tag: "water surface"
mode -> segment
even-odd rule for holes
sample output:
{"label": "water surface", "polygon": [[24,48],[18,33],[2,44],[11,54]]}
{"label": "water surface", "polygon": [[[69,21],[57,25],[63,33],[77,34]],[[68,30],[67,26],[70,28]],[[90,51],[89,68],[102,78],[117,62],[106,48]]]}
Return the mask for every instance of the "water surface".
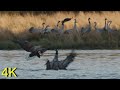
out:
{"label": "water surface", "polygon": [[[44,53],[44,55],[40,58],[35,57],[30,59],[28,58],[29,52],[28,52],[21,50],[14,50],[8,51],[4,50],[3,52],[1,49],[0,54],[0,79],[120,79],[120,50],[76,50],[77,56],[74,61],[74,62],[70,64],[67,68],[67,70],[60,70],[56,71],[52,70],[44,70],[46,69],[45,64],[47,60],[47,59],[51,60],[55,57],[54,56],[55,51],[51,50],[50,52],[50,50]],[[5,77],[1,75],[3,69],[7,67],[12,67],[12,68],[16,67],[18,69],[15,71],[18,77]],[[64,60],[68,54],[69,54],[70,50],[59,50],[59,60]]]}

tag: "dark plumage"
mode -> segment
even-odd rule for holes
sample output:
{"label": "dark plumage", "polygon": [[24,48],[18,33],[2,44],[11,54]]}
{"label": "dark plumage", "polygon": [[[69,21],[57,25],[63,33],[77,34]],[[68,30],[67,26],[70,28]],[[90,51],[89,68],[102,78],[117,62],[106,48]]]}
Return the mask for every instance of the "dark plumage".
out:
{"label": "dark plumage", "polygon": [[28,52],[32,52],[29,54],[29,58],[30,57],[36,56],[40,58],[40,57],[44,52],[48,50],[47,48],[43,48],[40,46],[35,46],[30,43],[31,42],[20,40],[15,40],[12,42],[18,43],[21,47],[22,48],[26,51]]}
{"label": "dark plumage", "polygon": [[34,27],[31,27],[29,30],[30,34],[31,32],[32,34]]}
{"label": "dark plumage", "polygon": [[76,55],[74,52],[74,50],[72,50],[72,51],[64,60],[60,61],[58,59],[58,50],[56,49],[55,57],[54,57],[53,61],[50,62],[49,60],[47,61],[46,66],[46,70],[66,70],[67,66],[72,62],[73,62]]}
{"label": "dark plumage", "polygon": [[73,17],[71,18],[65,18],[62,22],[62,24],[66,22],[71,20]]}

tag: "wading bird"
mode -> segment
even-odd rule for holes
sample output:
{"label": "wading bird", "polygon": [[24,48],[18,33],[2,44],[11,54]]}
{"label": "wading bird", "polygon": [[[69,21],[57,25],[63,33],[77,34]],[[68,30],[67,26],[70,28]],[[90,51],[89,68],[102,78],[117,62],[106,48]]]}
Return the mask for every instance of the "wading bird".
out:
{"label": "wading bird", "polygon": [[76,55],[74,52],[74,50],[72,50],[72,52],[63,60],[59,61],[58,58],[58,50],[56,49],[55,57],[54,57],[53,61],[50,62],[49,60],[47,61],[45,65],[46,65],[46,70],[66,70],[66,68],[67,68],[69,64],[73,62]]}

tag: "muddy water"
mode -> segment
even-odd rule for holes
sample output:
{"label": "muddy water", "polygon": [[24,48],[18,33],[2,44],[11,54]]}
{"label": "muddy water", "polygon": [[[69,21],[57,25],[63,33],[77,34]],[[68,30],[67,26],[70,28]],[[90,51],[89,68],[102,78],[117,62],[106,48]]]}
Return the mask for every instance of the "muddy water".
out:
{"label": "muddy water", "polygon": [[[120,50],[76,50],[77,56],[74,61],[74,62],[70,64],[67,68],[67,70],[60,70],[56,71],[52,70],[44,70],[46,69],[45,64],[47,59],[52,60],[54,56],[55,51],[49,51],[45,52],[43,56],[40,58],[35,57],[31,58],[28,58],[29,52],[17,50],[9,51],[2,51],[1,49],[0,54],[0,79],[120,79]],[[3,69],[7,67],[11,67],[12,68],[16,67],[15,73],[17,74],[17,77],[6,77],[1,75]],[[70,51],[71,50],[59,50],[59,60],[63,60]]]}

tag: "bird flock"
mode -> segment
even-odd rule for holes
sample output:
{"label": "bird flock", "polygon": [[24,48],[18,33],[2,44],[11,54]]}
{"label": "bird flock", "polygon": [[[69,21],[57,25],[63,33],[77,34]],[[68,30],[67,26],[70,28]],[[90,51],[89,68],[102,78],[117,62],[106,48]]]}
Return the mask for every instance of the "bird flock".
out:
{"label": "bird flock", "polygon": [[[45,27],[45,23],[42,23],[42,25],[43,27],[39,29],[35,28],[36,27],[31,27],[29,30],[30,33],[33,33],[46,34],[52,33],[53,35],[53,33],[58,34],[70,34],[74,32],[75,30],[77,33],[81,33],[82,35],[86,33],[88,33],[92,31],[91,18],[88,18],[88,26],[80,28],[78,28],[76,22],[77,24],[77,20],[75,18],[74,21],[74,25],[72,29],[65,30],[65,23],[72,20],[73,18],[74,17],[70,18],[65,18],[64,20],[60,21],[58,21],[56,26],[53,28],[51,30],[49,25],[46,25]],[[109,33],[113,33],[117,31],[117,30],[112,29],[110,25],[112,24],[112,21],[106,19],[108,18],[105,18],[105,19],[105,23],[103,28],[98,28],[97,26],[97,22],[94,22],[94,26],[95,32],[100,33],[105,32],[103,31],[107,31]],[[61,21],[61,27],[59,29],[60,24]]]}
{"label": "bird flock", "polygon": [[[74,18],[74,27],[72,29],[64,30],[65,23],[72,20],[73,18],[73,17],[71,18],[65,18],[64,20],[60,21],[58,21],[56,27],[51,29],[49,27],[51,26],[47,25],[45,27],[45,23],[42,23],[42,25],[43,27],[39,29],[35,28],[36,27],[31,27],[29,30],[30,33],[34,33],[43,34],[43,35],[53,33],[61,35],[62,34],[70,34],[74,32],[75,30],[77,33],[81,33],[81,35],[83,35],[87,33],[90,33],[92,30],[91,22],[91,18],[88,18],[88,25],[87,27],[83,27],[80,29],[78,28],[76,24],[77,22],[76,18],[75,20]],[[73,49],[72,51],[64,60],[60,61],[58,59],[58,51],[59,50],[55,49],[56,53],[55,52],[55,56],[53,60],[53,61],[50,62],[49,60],[47,61],[45,65],[46,65],[46,70],[58,70],[62,69],[66,70],[66,68],[72,61],[73,63],[73,61],[76,56],[76,54],[75,54]],[[13,40],[13,42],[19,44],[25,51],[30,52],[29,57],[37,56],[39,59],[43,54],[43,53],[47,51],[48,49],[49,51],[49,48],[45,48],[39,45],[40,46],[34,46],[33,44],[26,40]],[[98,28],[97,26],[97,22],[94,22],[94,26],[95,32],[100,33],[104,33],[102,32],[107,31],[109,33],[113,33],[117,31],[118,30],[115,30],[111,29],[110,24],[111,26],[112,21],[107,21],[107,18],[105,18],[105,24],[103,28]],[[59,28],[59,25],[61,21],[61,28]]]}

